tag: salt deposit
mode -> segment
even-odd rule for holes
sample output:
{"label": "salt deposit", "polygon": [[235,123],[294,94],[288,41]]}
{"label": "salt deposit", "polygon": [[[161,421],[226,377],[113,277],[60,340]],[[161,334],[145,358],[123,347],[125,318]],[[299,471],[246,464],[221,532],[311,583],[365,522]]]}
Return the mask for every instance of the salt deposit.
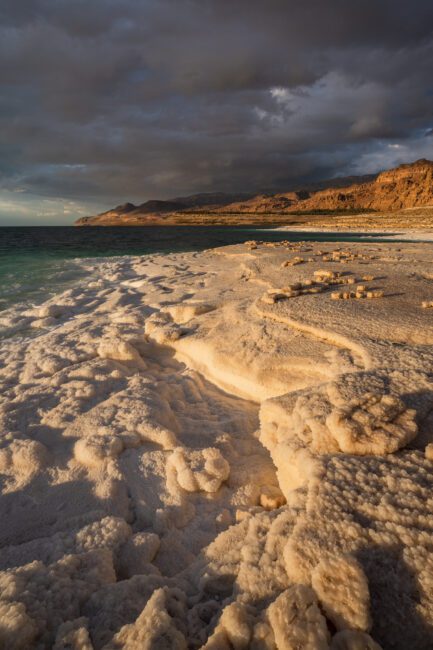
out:
{"label": "salt deposit", "polygon": [[[271,246],[255,242],[198,253],[83,261],[90,280],[30,309],[11,308],[1,313],[0,467],[0,648],[100,650],[151,648],[323,650],[424,650],[433,647],[433,314],[431,310],[432,278],[426,270],[433,260],[431,245],[356,243],[342,249],[333,244],[278,243]],[[346,291],[344,285],[355,285],[356,292]]]}

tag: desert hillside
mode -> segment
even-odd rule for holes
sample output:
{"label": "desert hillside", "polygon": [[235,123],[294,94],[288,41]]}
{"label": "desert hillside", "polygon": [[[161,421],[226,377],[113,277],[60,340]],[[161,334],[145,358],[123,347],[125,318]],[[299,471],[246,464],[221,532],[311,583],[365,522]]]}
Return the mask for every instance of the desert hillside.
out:
{"label": "desert hillside", "polygon": [[[362,212],[373,213],[378,212],[393,213],[415,208],[425,208],[433,206],[433,161],[422,159],[381,173],[369,181],[362,176],[359,181],[348,185],[341,178],[325,189],[304,189],[282,193],[235,197],[223,194],[201,194],[169,200],[151,200],[137,206],[129,202],[97,216],[85,217],[77,220],[76,225],[106,226],[129,225],[242,225],[248,223],[291,223],[309,225],[322,225],[324,213],[331,220],[336,216],[355,214]],[[320,214],[320,219],[310,217]],[[310,216],[306,221],[305,214]]]}

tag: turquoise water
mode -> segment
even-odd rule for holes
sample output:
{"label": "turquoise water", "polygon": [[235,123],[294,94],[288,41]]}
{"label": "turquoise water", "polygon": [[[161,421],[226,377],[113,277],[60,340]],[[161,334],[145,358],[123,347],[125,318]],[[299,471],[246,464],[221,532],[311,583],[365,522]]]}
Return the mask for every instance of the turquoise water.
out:
{"label": "turquoise water", "polygon": [[[166,227],[91,228],[61,227],[0,227],[0,310],[16,303],[30,304],[44,299],[72,283],[86,279],[87,270],[77,260],[87,258],[193,251],[242,242],[249,239],[258,239],[266,241],[361,241],[363,233],[357,233],[291,232],[275,230],[239,227]],[[380,242],[380,234],[374,240]]]}

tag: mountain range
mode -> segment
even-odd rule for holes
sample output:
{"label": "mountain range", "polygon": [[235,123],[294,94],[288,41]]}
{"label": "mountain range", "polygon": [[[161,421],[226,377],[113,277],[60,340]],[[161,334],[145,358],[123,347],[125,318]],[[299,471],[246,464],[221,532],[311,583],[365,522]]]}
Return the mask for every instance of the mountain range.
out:
{"label": "mountain range", "polygon": [[204,193],[164,200],[150,200],[138,205],[127,203],[95,216],[83,217],[76,221],[74,225],[85,226],[194,225],[236,225],[248,223],[284,223],[287,219],[286,215],[326,214],[364,212],[392,212],[404,209],[433,206],[433,162],[424,159],[370,176],[339,178],[293,191],[273,193],[245,194]]}

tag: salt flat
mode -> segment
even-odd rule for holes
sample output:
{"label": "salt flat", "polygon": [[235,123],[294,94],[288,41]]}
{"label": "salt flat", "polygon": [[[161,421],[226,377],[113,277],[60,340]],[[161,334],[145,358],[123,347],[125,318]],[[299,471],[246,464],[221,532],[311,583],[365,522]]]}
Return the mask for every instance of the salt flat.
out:
{"label": "salt flat", "polygon": [[433,646],[433,317],[433,251],[430,243],[249,243],[204,252],[84,261],[90,280],[24,312],[14,308],[2,313],[1,378],[0,519],[0,648],[73,648],[77,650],[126,648],[287,649],[427,649]]}

